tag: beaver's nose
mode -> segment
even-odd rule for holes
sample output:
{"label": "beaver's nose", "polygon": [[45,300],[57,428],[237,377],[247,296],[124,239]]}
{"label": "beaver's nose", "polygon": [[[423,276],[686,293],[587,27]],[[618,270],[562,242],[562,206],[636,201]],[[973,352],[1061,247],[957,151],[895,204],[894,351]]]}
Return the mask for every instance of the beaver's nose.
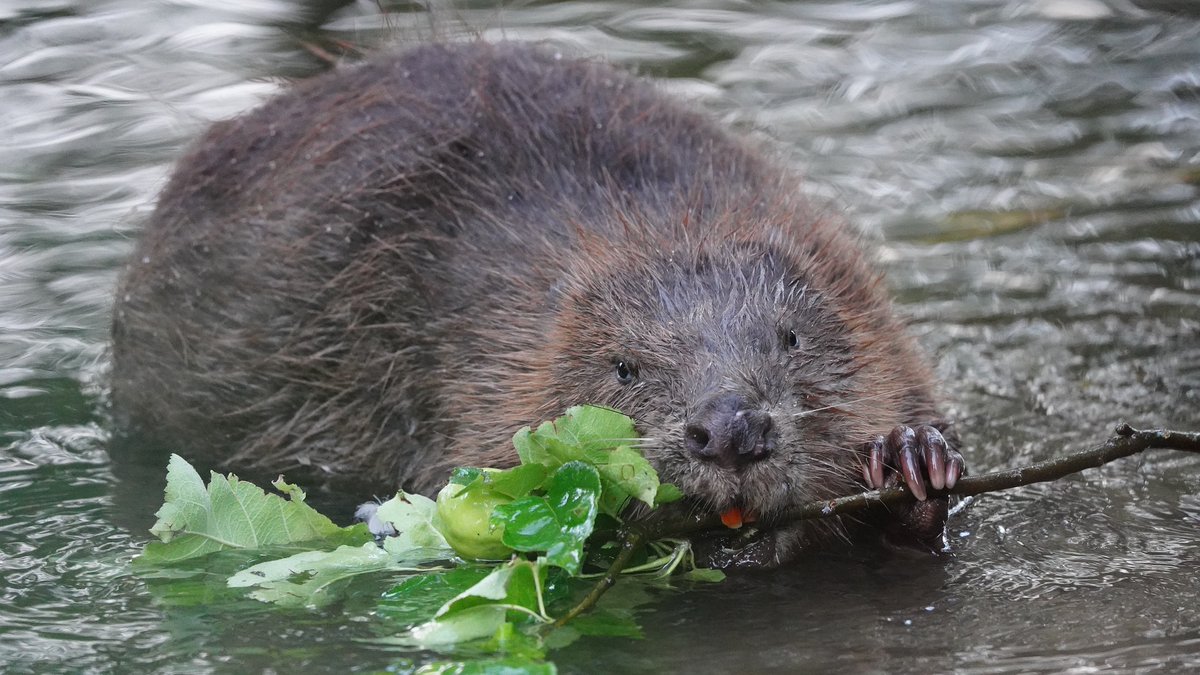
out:
{"label": "beaver's nose", "polygon": [[760,410],[752,409],[744,398],[736,394],[722,394],[711,398],[701,404],[685,426],[685,445],[689,451],[702,460],[715,462],[728,470],[738,470],[749,464],[767,458],[775,446],[775,434],[773,420],[769,414]]}

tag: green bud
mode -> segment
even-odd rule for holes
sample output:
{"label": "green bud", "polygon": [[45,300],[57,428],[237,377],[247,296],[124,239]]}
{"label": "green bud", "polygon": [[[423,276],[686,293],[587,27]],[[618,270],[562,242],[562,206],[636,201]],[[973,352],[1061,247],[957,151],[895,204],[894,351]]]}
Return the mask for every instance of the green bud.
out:
{"label": "green bud", "polygon": [[514,550],[502,544],[503,526],[491,527],[490,518],[495,507],[511,502],[510,498],[480,487],[464,491],[464,485],[450,483],[439,492],[436,501],[436,512],[433,523],[453,549],[462,557],[469,560],[504,560],[510,557]]}

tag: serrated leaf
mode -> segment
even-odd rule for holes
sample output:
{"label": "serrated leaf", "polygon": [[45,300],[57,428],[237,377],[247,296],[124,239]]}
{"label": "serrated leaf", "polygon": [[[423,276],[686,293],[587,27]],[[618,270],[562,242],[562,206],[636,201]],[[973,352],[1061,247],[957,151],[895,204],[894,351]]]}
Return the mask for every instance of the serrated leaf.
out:
{"label": "serrated leaf", "polygon": [[558,419],[539,425],[536,430],[523,429],[514,436],[513,442],[523,463],[555,468],[572,461],[581,461],[596,466],[601,475],[602,485],[601,511],[617,517],[632,497],[652,506],[658,487],[657,473],[645,458],[628,444],[638,437],[632,419],[618,412],[597,406],[574,406]]}
{"label": "serrated leaf", "polygon": [[178,455],[172,455],[168,467],[164,506],[157,512],[158,520],[150,531],[162,540],[150,543],[138,560],[139,564],[161,564],[194,558],[230,548],[260,548],[329,537],[343,530],[305,503],[303,490],[278,480],[277,484],[291,499],[266,493],[255,485],[241,481],[235,476],[212,473],[207,489],[194,468]]}
{"label": "serrated leaf", "polygon": [[596,468],[581,462],[570,462],[561,466],[550,478],[545,496],[528,496],[497,507],[491,518],[504,526],[503,543],[516,550],[530,552],[545,552],[547,562],[576,575],[581,568],[583,544],[593,530],[600,496],[600,477]]}
{"label": "serrated leaf", "polygon": [[552,469],[571,461],[584,459],[587,452],[628,445],[639,437],[630,418],[616,411],[596,406],[572,406],[560,417],[552,422],[544,422],[532,431],[528,426],[517,432],[512,442],[524,464],[541,463]]}
{"label": "serrated leaf", "polygon": [[523,464],[541,464],[550,469],[554,469],[568,462],[584,459],[584,451],[579,445],[562,439],[557,435],[553,423],[545,422],[532,432],[527,428],[521,430],[514,437],[513,441]]}
{"label": "serrated leaf", "polygon": [[553,421],[552,426],[557,436],[565,442],[580,446],[586,451],[616,447],[629,444],[639,438],[631,418],[617,411],[597,406],[586,405],[570,407],[564,415]]}

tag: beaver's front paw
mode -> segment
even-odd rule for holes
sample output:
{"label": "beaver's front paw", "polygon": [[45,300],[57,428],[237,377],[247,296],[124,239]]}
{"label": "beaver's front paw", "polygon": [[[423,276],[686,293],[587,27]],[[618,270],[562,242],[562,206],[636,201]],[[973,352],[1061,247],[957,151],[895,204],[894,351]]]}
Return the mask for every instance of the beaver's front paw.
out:
{"label": "beaver's front paw", "polygon": [[865,446],[866,454],[863,466],[863,476],[869,486],[876,489],[891,486],[899,482],[901,478],[918,500],[923,501],[927,498],[926,480],[933,489],[952,488],[963,473],[965,465],[962,455],[951,447],[938,429],[930,425],[908,426],[899,424],[886,436],[879,436]]}
{"label": "beaver's front paw", "polygon": [[907,547],[913,546],[935,552],[943,549],[941,541],[949,511],[949,500],[945,497],[928,499],[927,484],[934,489],[952,488],[966,469],[962,455],[952,448],[938,429],[930,425],[920,425],[914,428],[900,424],[886,436],[880,436],[866,445],[863,472],[866,483],[873,488],[891,487],[903,480],[918,501],[892,511],[885,530],[886,537],[895,544]]}

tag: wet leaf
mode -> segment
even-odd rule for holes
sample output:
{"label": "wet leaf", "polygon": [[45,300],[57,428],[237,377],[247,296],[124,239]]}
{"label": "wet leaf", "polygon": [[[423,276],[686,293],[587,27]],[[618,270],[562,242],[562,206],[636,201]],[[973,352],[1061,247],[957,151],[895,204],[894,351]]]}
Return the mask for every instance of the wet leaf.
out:
{"label": "wet leaf", "polygon": [[619,637],[642,639],[644,635],[640,626],[634,618],[632,611],[623,609],[613,609],[597,608],[578,617],[569,624],[581,635]]}
{"label": "wet leaf", "polygon": [[545,465],[539,464],[524,464],[511,469],[484,473],[482,477],[482,487],[511,498],[517,498],[522,497],[541,487],[546,481],[549,471]]}
{"label": "wet leaf", "polygon": [[473,586],[491,573],[491,567],[461,567],[447,571],[416,575],[406,579],[384,593],[378,607],[380,615],[390,620],[401,624],[406,629],[429,620],[443,605]]}
{"label": "wet leaf", "polygon": [[[505,621],[507,610],[504,606],[492,604],[483,604],[465,609],[452,615],[428,621],[413,628],[409,635],[409,641],[422,648],[438,648],[486,638],[494,634]],[[408,641],[398,640],[402,644]]]}
{"label": "wet leaf", "polygon": [[352,577],[393,567],[394,558],[372,541],[358,547],[343,546],[331,551],[310,551],[258,564],[238,572],[228,579],[227,585],[236,588],[256,587],[249,595],[258,600],[291,607],[321,607],[336,599],[336,591]]}
{"label": "wet leaf", "polygon": [[411,549],[450,549],[449,545],[433,523],[436,510],[435,501],[423,496],[399,491],[396,496],[380,505],[376,512],[376,517],[391,524],[395,528],[397,535],[384,540],[384,547],[392,553],[401,554]]}
{"label": "wet leaf", "polygon": [[692,581],[712,583],[723,581],[726,577],[725,573],[718,569],[695,568],[684,574],[684,578]]}
{"label": "wet leaf", "polygon": [[483,604],[501,604],[512,607],[522,607],[533,613],[539,613],[537,601],[538,567],[534,562],[522,560],[514,560],[503,566],[495,569],[486,576],[445,603],[434,615],[438,619]]}
{"label": "wet leaf", "polygon": [[539,587],[542,581],[538,563],[521,560],[514,560],[501,567],[494,569],[484,577],[443,604],[436,612],[433,619],[413,627],[407,638],[417,645],[426,648],[452,642],[463,642],[494,636],[509,619],[525,621],[534,618],[543,621],[550,620],[541,613],[537,600]]}
{"label": "wet leaf", "polygon": [[492,519],[504,525],[503,543],[514,549],[529,552],[546,552],[546,561],[576,575],[581,568],[583,544],[593,530],[600,496],[600,477],[597,469],[582,462],[570,462],[561,466],[550,478],[545,496],[528,496],[496,508]]}
{"label": "wet leaf", "polygon": [[506,658],[471,661],[444,661],[427,664],[416,671],[415,675],[555,675],[558,671],[553,663],[511,656]]}

